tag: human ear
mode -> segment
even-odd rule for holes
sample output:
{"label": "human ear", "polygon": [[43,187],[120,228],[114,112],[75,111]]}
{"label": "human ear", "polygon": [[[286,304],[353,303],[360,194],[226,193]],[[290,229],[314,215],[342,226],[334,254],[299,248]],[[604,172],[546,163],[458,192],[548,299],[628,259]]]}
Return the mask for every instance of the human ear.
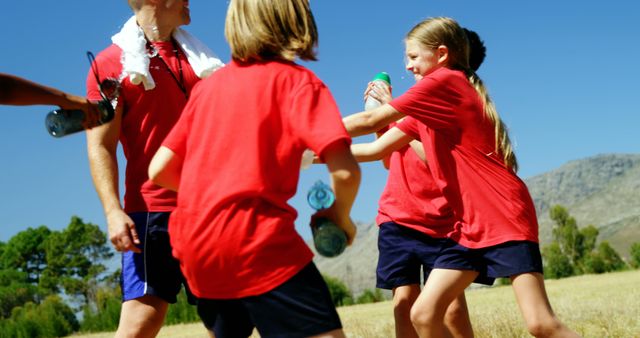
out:
{"label": "human ear", "polygon": [[437,47],[436,54],[438,58],[438,64],[444,64],[449,61],[447,60],[449,59],[448,56],[449,50],[448,52],[448,47],[444,45],[441,45]]}

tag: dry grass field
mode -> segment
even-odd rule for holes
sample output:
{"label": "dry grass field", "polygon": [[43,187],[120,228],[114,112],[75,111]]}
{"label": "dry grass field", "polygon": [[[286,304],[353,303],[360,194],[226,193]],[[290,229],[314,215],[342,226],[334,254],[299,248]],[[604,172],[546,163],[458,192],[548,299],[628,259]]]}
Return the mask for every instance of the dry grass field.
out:
{"label": "dry grass field", "polygon": [[[628,338],[640,338],[640,270],[600,275],[581,276],[559,280],[546,280],[547,290],[556,313],[566,324],[585,337],[601,338],[605,337]],[[497,338],[528,337],[510,286],[473,289],[466,292],[474,328],[478,338]],[[392,302],[384,302],[338,308],[348,338],[385,338],[394,336],[392,309]],[[201,323],[194,324],[169,326],[163,328],[158,337],[208,337]],[[72,337],[77,338],[83,337],[92,338],[113,337],[113,332]]]}

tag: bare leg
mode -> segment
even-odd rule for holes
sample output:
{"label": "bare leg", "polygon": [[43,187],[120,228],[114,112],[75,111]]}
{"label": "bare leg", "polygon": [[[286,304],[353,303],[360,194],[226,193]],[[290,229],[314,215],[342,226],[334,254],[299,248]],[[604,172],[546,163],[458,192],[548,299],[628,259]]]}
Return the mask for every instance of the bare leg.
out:
{"label": "bare leg", "polygon": [[420,286],[416,284],[412,284],[394,288],[393,293],[394,310],[395,328],[396,338],[418,338],[417,332],[415,330],[411,321],[410,312],[412,306],[420,294]]}
{"label": "bare leg", "polygon": [[478,274],[476,271],[467,271],[440,269],[434,269],[431,272],[423,290],[411,309],[411,320],[417,332],[420,337],[447,337],[448,333],[445,329],[444,320],[445,314],[452,301],[462,294],[467,286],[471,284]]}
{"label": "bare leg", "polygon": [[553,312],[546,293],[543,276],[539,273],[526,273],[511,277],[512,285],[516,298],[530,334],[536,337],[547,337],[551,338],[558,337],[580,337],[579,335],[568,328],[557,318]]}
{"label": "bare leg", "polygon": [[346,338],[342,329],[338,329],[324,333],[311,337],[312,338]]}
{"label": "bare leg", "polygon": [[445,326],[453,338],[473,338],[474,336],[471,321],[470,321],[468,309],[464,292],[451,302],[447,310],[444,319]]}
{"label": "bare leg", "polygon": [[147,295],[142,297],[124,302],[121,309],[119,325],[115,337],[119,338],[130,337],[143,338],[156,336],[162,326],[168,307],[168,303],[155,296]]}

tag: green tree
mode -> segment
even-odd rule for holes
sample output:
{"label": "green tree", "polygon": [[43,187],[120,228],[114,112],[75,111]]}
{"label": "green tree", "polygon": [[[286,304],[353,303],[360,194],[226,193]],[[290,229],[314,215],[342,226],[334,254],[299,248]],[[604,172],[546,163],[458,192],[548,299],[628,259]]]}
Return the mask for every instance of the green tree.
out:
{"label": "green tree", "polygon": [[41,275],[47,266],[45,244],[52,232],[45,226],[41,226],[37,228],[29,228],[20,232],[10,239],[4,246],[0,265],[4,268],[13,269],[27,273],[28,283],[39,284]]}
{"label": "green tree", "polygon": [[106,270],[105,262],[114,255],[108,246],[106,236],[96,224],[85,223],[78,217],[74,216],[67,227],[63,231],[51,234],[46,246],[46,254],[47,269],[44,274],[43,283],[50,287],[50,283],[62,285],[67,295],[78,297],[82,306],[88,304],[93,297]]}
{"label": "green tree", "polygon": [[119,321],[121,306],[121,295],[120,288],[107,285],[99,288],[96,291],[93,302],[84,306],[83,311],[83,318],[80,329],[81,331],[88,332],[113,331],[117,329]]}
{"label": "green tree", "polygon": [[597,252],[602,258],[605,263],[606,272],[618,271],[622,270],[626,268],[626,264],[618,253],[607,241],[604,241],[599,244]]}
{"label": "green tree", "polygon": [[336,278],[331,277],[326,275],[323,275],[324,280],[328,287],[334,304],[336,306],[350,305],[353,304],[353,297],[351,292],[345,284],[341,281]]}
{"label": "green tree", "polygon": [[582,238],[581,245],[581,255],[585,255],[591,252],[595,249],[598,236],[599,236],[599,231],[596,227],[592,225],[588,225],[588,226],[581,229],[580,232]]}
{"label": "green tree", "polygon": [[632,244],[630,251],[631,261],[631,266],[635,268],[640,268],[640,242],[637,242]]}
{"label": "green tree", "polygon": [[375,290],[367,289],[365,289],[363,293],[357,298],[356,303],[359,304],[374,303],[379,302],[384,300],[384,297],[380,289],[376,288]]}
{"label": "green tree", "polygon": [[30,302],[21,307],[17,307],[12,310],[11,318],[0,321],[1,332],[0,337],[59,337],[66,336],[74,332],[78,329],[79,325],[71,309],[57,296],[54,295],[46,297],[40,305]]}
{"label": "green tree", "polygon": [[606,272],[606,264],[602,256],[596,252],[592,252],[584,259],[585,265],[584,263],[586,273],[593,273],[598,274]]}
{"label": "green tree", "polygon": [[[589,225],[581,229],[578,228],[575,218],[571,217],[565,207],[558,205],[554,205],[550,211],[550,217],[555,223],[553,230],[553,242],[559,246],[547,249],[546,258],[553,266],[547,267],[551,269],[548,276],[557,276],[551,278],[560,278],[572,275],[586,273],[594,273],[603,269],[607,269],[604,257],[595,251],[599,231],[594,225]],[[560,257],[564,255],[567,259]],[[570,271],[571,275],[566,275]]]}
{"label": "green tree", "polygon": [[3,255],[4,252],[6,247],[6,243],[1,241],[0,242],[0,269],[3,268],[4,268],[2,259]]}
{"label": "green tree", "polygon": [[574,275],[574,269],[568,256],[563,253],[559,244],[555,241],[542,249],[542,256],[544,257],[545,263],[544,273],[546,277],[554,279],[568,277]]}
{"label": "green tree", "polygon": [[37,288],[27,282],[27,273],[12,269],[4,269],[0,271],[0,319],[5,318],[9,318],[14,307],[20,306],[30,301],[34,301],[37,292]]}
{"label": "green tree", "polygon": [[561,253],[567,256],[571,265],[575,267],[581,256],[581,244],[583,241],[575,219],[569,215],[567,209],[559,205],[554,205],[550,210],[550,217],[556,224],[552,231],[554,241],[558,243]]}
{"label": "green tree", "polygon": [[[77,300],[81,308],[88,307],[91,303],[95,309],[97,291],[102,287],[118,288],[112,277],[107,283],[105,261],[113,255],[107,243],[105,234],[95,225],[84,223],[79,217],[72,217],[69,226],[61,231],[51,231],[45,226],[24,230],[13,237],[6,243],[0,243],[0,318],[4,318],[0,327],[2,332],[13,332],[10,336],[51,336],[50,332],[67,332],[55,335],[66,335],[79,327],[73,311],[62,300]],[[120,298],[116,297],[118,315],[120,307]],[[53,312],[64,319],[53,316]],[[59,295],[52,298],[48,295]]]}
{"label": "green tree", "polygon": [[602,273],[622,270],[626,268],[626,264],[615,250],[610,245],[606,240],[599,244],[599,245],[597,250],[591,253],[586,265],[588,273]]}

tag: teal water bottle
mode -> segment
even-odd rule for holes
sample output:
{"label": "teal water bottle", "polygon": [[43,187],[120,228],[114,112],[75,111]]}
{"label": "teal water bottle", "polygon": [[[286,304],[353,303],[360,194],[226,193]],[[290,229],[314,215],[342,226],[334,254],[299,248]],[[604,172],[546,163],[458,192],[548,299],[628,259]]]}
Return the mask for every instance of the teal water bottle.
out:
{"label": "teal water bottle", "polygon": [[[391,83],[390,77],[388,73],[384,72],[379,72],[381,73],[376,74],[372,80],[375,87],[390,87]],[[370,96],[367,96],[364,107],[365,111],[371,110],[378,107],[382,105],[382,103],[376,99]]]}
{"label": "teal water bottle", "polygon": [[[61,137],[84,130],[85,129],[84,122],[86,118],[86,113],[82,110],[77,110],[57,109],[48,113],[45,119],[45,126],[50,135],[57,137]],[[115,114],[112,104],[107,100],[98,101],[98,109],[99,115],[95,124],[87,127],[88,128],[99,126],[112,120]]]}
{"label": "teal water bottle", "polygon": [[[345,250],[347,241],[346,233],[331,221],[326,218],[317,218],[311,225],[312,233],[314,242],[314,246],[319,254],[326,257],[334,257],[339,255]],[[321,181],[317,181],[308,192],[307,197],[308,202],[311,207],[316,210],[322,210],[331,207],[335,200],[335,196],[330,186]]]}

